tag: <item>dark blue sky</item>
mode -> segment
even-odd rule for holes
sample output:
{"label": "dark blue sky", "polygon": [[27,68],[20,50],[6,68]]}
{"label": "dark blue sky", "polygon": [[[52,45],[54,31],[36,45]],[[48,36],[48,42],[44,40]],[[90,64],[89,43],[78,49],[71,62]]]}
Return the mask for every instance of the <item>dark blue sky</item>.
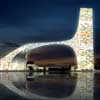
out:
{"label": "dark blue sky", "polygon": [[[94,10],[94,32],[96,43],[96,48],[99,48],[100,47],[99,42],[100,42],[99,38],[100,36],[99,31],[100,33],[100,28],[99,15],[100,17],[99,10],[99,6],[100,2],[95,0],[0,0],[0,41],[2,42],[6,41],[20,42],[22,43],[34,41],[48,41],[63,40],[71,38],[74,34],[75,33],[78,21],[79,9],[81,7],[92,7]],[[98,51],[100,49],[96,50]]]}

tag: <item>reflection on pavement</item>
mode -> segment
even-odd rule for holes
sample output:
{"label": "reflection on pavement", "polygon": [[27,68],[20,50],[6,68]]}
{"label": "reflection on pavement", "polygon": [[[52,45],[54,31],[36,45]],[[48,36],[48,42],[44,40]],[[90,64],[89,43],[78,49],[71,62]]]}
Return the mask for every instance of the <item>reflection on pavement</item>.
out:
{"label": "reflection on pavement", "polygon": [[75,100],[75,99],[80,100],[88,100],[93,99],[93,73],[91,72],[82,72],[84,73],[79,72],[75,73],[77,72],[61,73],[48,73],[36,72],[32,73],[26,72],[0,72],[0,77],[2,81],[1,82],[3,85],[14,93],[24,98],[38,100],[40,99],[41,100]]}

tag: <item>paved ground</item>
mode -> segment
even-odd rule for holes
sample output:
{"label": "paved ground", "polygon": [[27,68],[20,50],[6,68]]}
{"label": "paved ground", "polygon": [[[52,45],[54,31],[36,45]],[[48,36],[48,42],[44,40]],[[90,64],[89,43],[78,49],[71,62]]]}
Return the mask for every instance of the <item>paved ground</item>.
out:
{"label": "paved ground", "polygon": [[0,100],[8,100],[12,99],[17,100],[99,100],[100,96],[100,74],[99,72],[93,73],[95,72],[74,72],[62,74],[58,73],[44,73],[46,74],[40,73],[16,72],[0,72]]}

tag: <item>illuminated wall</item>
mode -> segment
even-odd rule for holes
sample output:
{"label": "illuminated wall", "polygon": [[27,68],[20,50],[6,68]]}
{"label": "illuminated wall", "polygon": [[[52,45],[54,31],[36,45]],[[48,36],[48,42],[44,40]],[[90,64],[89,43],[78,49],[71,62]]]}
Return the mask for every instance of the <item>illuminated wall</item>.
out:
{"label": "illuminated wall", "polygon": [[93,42],[93,12],[92,8],[81,8],[80,10],[79,23],[77,29],[77,30],[74,37],[70,40],[62,41],[58,42],[54,42],[38,43],[32,43],[26,44],[13,51],[1,59],[0,60],[0,70],[25,70],[26,68],[25,64],[21,65],[12,64],[12,60],[15,56],[21,52],[26,52],[30,50],[38,47],[41,46],[53,44],[64,44],[69,46],[73,48],[73,49],[76,54],[77,62],[77,66],[78,66],[76,70],[93,70],[94,68],[94,59]]}
{"label": "illuminated wall", "polygon": [[73,41],[74,45],[72,46],[76,53],[77,59],[78,68],[77,70],[85,69],[92,70],[94,69],[94,54],[93,39],[93,9],[89,8],[81,8],[80,11],[79,22],[78,26],[77,31],[74,38],[73,37]]}

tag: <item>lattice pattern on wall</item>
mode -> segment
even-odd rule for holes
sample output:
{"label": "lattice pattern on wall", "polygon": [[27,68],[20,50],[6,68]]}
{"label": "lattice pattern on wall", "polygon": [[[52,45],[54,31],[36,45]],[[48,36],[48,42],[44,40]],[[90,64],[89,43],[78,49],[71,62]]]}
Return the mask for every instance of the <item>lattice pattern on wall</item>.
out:
{"label": "lattice pattern on wall", "polygon": [[77,45],[78,52],[77,50],[77,55],[79,67],[79,69],[87,69],[85,68],[89,69],[93,69],[94,67],[94,52],[93,48],[94,50],[93,45],[93,9],[89,8],[81,8],[80,13],[79,24],[76,36],[77,42],[76,46]]}

